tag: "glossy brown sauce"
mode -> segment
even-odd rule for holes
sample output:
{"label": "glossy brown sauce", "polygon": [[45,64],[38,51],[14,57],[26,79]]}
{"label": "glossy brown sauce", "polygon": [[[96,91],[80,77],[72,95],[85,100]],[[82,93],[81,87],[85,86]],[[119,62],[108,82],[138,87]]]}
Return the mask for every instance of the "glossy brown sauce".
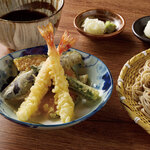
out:
{"label": "glossy brown sauce", "polygon": [[31,10],[15,10],[17,11],[13,11],[6,14],[1,17],[3,19],[13,21],[31,21],[41,19],[47,17],[47,15],[43,13],[37,11]]}
{"label": "glossy brown sauce", "polygon": [[38,20],[43,18],[48,17],[48,15],[44,13],[37,11],[35,10],[38,9],[44,9],[49,10],[52,14],[56,12],[56,10],[52,4],[45,2],[30,2],[32,3],[25,4],[22,6],[21,6],[15,10],[7,13],[0,17],[2,19],[8,20],[11,21],[29,21]]}

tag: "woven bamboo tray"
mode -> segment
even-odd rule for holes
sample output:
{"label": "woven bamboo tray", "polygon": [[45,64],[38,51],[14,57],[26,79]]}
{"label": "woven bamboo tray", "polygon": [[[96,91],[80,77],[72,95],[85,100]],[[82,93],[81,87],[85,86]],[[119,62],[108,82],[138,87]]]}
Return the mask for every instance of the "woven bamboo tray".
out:
{"label": "woven bamboo tray", "polygon": [[126,62],[126,63],[123,67],[118,78],[116,89],[118,92],[120,98],[120,102],[122,103],[124,107],[127,111],[130,117],[139,125],[143,128],[150,134],[150,118],[148,118],[135,106],[138,106],[137,102],[134,100],[132,98],[131,92],[127,91],[126,89],[127,85],[130,86],[132,86],[134,83],[136,78],[137,78],[139,71],[140,68],[145,64],[146,60],[150,59],[150,49],[148,49],[136,55]]}

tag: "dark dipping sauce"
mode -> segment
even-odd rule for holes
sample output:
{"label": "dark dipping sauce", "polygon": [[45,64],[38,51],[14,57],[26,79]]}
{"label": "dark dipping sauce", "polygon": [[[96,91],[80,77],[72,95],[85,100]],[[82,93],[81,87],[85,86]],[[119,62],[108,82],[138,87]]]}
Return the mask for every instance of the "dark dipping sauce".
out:
{"label": "dark dipping sauce", "polygon": [[18,10],[10,12],[2,16],[1,15],[1,19],[3,19],[11,21],[29,21],[38,20],[43,18],[48,17],[46,14],[33,10],[29,10],[25,9],[27,10]]}

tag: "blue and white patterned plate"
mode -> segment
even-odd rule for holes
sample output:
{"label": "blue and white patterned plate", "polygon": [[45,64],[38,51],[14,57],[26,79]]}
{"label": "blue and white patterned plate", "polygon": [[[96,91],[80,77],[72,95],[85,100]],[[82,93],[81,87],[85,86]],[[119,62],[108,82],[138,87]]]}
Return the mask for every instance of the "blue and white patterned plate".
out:
{"label": "blue and white patterned plate", "polygon": [[[91,86],[97,89],[98,90],[100,95],[101,95],[101,99],[96,101],[92,101],[83,99],[75,105],[75,113],[74,120],[68,123],[61,123],[59,119],[55,120],[44,120],[37,122],[39,123],[34,123],[22,122],[18,120],[14,112],[1,96],[0,97],[0,114],[4,116],[6,118],[14,122],[28,127],[37,128],[44,128],[48,129],[61,128],[73,125],[78,123],[84,120],[93,115],[103,107],[106,103],[110,97],[112,92],[113,86],[113,82],[111,74],[108,68],[107,67],[101,60],[94,56],[90,54],[72,48],[69,50],[78,52],[82,55],[85,65],[84,67],[79,65],[78,68],[77,66],[79,72],[86,72],[89,76],[89,78],[91,82]],[[13,63],[13,59],[21,56],[37,54],[47,54],[47,47],[46,45],[44,46],[40,46],[26,49],[14,52],[14,53],[9,54],[4,57],[0,59],[0,91],[9,83],[11,79],[17,75],[17,70],[14,65]]]}

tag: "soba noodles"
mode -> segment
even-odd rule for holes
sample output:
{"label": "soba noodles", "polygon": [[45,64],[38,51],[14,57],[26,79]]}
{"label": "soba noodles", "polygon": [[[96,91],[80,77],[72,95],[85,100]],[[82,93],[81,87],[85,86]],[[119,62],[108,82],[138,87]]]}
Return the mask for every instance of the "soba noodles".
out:
{"label": "soba noodles", "polygon": [[132,86],[130,90],[132,91],[132,98],[137,101],[140,106],[141,106],[140,108],[143,114],[144,114],[148,117],[150,118],[150,59],[148,60],[147,60],[144,66],[139,70],[139,74],[135,81],[134,85]]}

